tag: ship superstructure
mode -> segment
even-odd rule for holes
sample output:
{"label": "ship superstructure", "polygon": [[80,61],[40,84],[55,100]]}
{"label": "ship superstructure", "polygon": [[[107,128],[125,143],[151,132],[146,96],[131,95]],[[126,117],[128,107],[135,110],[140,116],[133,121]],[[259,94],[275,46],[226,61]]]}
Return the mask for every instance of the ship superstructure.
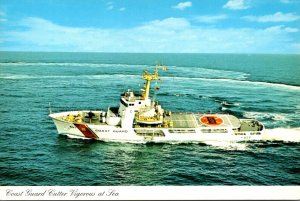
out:
{"label": "ship superstructure", "polygon": [[157,65],[153,74],[145,70],[141,78],[145,80],[145,84],[140,94],[135,94],[131,89],[120,95],[120,102],[118,107],[110,107],[105,111],[87,111],[89,110],[52,113],[49,116],[53,119],[59,134],[62,134],[77,137],[88,138],[105,141],[146,142],[190,142],[213,141],[237,141],[260,140],[263,138],[264,130],[263,124],[253,119],[239,119],[231,114],[209,113],[184,113],[165,111],[158,101],[151,100],[150,95],[151,80],[159,81],[159,70],[166,70],[166,67]]}

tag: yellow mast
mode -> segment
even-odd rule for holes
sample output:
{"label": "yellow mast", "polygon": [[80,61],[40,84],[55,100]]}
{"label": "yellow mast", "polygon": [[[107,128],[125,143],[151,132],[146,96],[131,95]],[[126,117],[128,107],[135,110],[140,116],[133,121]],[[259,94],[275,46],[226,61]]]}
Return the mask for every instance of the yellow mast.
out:
{"label": "yellow mast", "polygon": [[143,96],[143,100],[144,100],[148,99],[149,95],[150,87],[152,79],[153,80],[158,80],[159,76],[158,73],[158,69],[166,70],[168,69],[164,66],[156,65],[155,69],[154,74],[149,73],[151,72],[145,71],[144,70],[143,79],[147,81],[146,82],[144,86],[145,91],[144,92],[142,98]]}

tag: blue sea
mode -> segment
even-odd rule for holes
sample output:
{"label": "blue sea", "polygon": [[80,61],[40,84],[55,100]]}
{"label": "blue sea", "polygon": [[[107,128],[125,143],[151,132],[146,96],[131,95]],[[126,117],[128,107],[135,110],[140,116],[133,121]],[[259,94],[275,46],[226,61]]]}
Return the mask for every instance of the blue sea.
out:
{"label": "blue sea", "polygon": [[[143,54],[115,53],[51,53],[29,52],[0,52],[0,132],[0,186],[25,186],[81,186],[92,185],[103,186],[112,185],[116,186],[139,185],[145,186],[160,185],[184,186],[239,185],[300,185],[300,55],[228,54]],[[152,71],[155,64],[162,64],[168,66],[168,70],[160,73],[162,82],[152,83],[151,88],[159,85],[161,89],[151,94],[154,99],[159,101],[166,110],[192,112],[202,112],[209,111],[230,113],[242,118],[255,118],[264,123],[267,129],[274,134],[274,138],[264,142],[218,143],[209,142],[184,144],[148,144],[112,143],[71,138],[58,135],[52,120],[48,117],[50,101],[52,111],[57,112],[73,110],[91,110],[106,109],[110,106],[119,106],[119,95],[128,89],[138,92],[143,86],[142,74],[144,70]]]}

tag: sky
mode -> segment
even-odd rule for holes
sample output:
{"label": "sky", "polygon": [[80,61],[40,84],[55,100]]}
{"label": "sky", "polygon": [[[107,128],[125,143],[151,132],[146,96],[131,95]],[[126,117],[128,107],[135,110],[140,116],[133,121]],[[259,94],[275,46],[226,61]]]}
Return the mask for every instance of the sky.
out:
{"label": "sky", "polygon": [[142,53],[249,53],[300,54],[300,0],[171,0],[0,0],[0,51],[39,51],[62,52],[119,52]]}

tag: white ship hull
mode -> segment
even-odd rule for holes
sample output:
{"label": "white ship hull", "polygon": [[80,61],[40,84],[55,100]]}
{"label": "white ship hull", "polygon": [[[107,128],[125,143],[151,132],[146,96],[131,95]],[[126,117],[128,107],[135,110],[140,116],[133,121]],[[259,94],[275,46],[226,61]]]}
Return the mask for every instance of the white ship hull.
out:
{"label": "white ship hull", "polygon": [[[104,124],[99,125],[92,122],[91,123],[83,122],[70,122],[62,120],[62,118],[69,114],[73,114],[73,115],[88,111],[74,111],[70,112],[55,113],[49,115],[53,120],[59,134],[77,138],[92,139],[103,141],[126,142],[139,143],[154,142],[159,143],[194,142],[217,141],[237,142],[240,141],[259,141],[264,139],[264,130],[258,131],[247,131],[239,132],[231,130],[227,127],[226,132],[214,132],[212,128],[210,132],[204,131],[203,127],[193,128],[194,129],[188,128],[123,128],[119,126]],[[100,113],[103,111],[92,111],[95,113]],[[189,132],[190,129],[193,132]]]}

